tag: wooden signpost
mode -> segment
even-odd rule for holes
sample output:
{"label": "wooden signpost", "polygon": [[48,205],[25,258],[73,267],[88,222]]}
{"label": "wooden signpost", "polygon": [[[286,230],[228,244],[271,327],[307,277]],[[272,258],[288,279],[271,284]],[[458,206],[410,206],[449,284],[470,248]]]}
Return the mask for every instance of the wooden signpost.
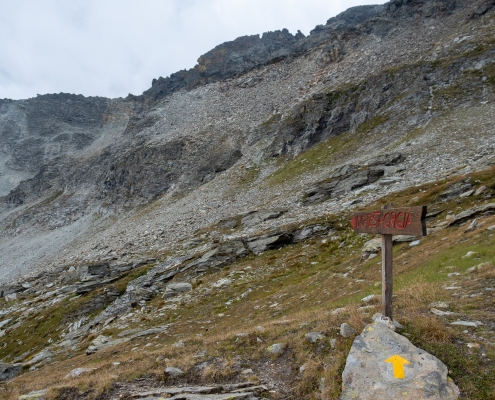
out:
{"label": "wooden signpost", "polygon": [[393,280],[392,235],[403,235],[426,236],[426,220],[427,206],[411,207],[394,209],[389,206],[385,206],[379,211],[359,212],[353,215],[351,220],[351,224],[355,232],[360,233],[382,234],[382,314],[387,317],[393,320],[392,309]]}

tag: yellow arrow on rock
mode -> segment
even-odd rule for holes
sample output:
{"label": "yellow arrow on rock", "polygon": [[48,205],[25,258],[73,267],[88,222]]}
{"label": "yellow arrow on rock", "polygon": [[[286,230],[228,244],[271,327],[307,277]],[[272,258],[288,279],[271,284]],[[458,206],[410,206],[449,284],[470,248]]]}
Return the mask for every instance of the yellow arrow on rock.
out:
{"label": "yellow arrow on rock", "polygon": [[409,361],[398,355],[395,355],[385,360],[385,362],[393,364],[394,378],[399,379],[403,379],[405,378],[405,374],[404,365],[407,364],[411,364]]}

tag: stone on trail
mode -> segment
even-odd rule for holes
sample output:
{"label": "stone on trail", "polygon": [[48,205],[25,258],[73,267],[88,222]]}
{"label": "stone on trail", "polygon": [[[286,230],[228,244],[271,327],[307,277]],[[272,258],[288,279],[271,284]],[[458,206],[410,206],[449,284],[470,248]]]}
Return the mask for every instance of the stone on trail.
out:
{"label": "stone on trail", "polygon": [[192,290],[192,286],[190,283],[184,282],[179,282],[175,283],[172,283],[167,285],[164,293],[161,298],[168,298],[176,296],[182,293],[185,293]]}
{"label": "stone on trail", "polygon": [[312,332],[305,335],[306,342],[307,341],[311,343],[315,343],[326,338],[326,336],[319,332]]}
{"label": "stone on trail", "polygon": [[383,323],[384,324],[390,329],[393,331],[400,330],[404,329],[404,327],[398,322],[394,319],[393,321],[389,318],[380,313],[377,313],[373,315],[372,320],[375,322]]}
{"label": "stone on trail", "polygon": [[469,226],[465,231],[466,233],[469,232],[473,231],[474,230],[478,227],[478,223],[477,219],[474,219]]}
{"label": "stone on trail", "polygon": [[21,395],[18,400],[44,400],[46,399],[47,389],[42,390],[34,391],[24,395]]}
{"label": "stone on trail", "polygon": [[86,353],[88,355],[94,354],[98,351],[111,347],[129,340],[128,338],[122,339],[115,339],[115,340],[110,337],[104,336],[105,335],[100,335],[92,341],[91,345],[87,348]]}
{"label": "stone on trail", "polygon": [[354,336],[356,333],[356,332],[351,326],[346,323],[342,323],[340,329],[340,335],[346,338]]}
{"label": "stone on trail", "polygon": [[441,301],[438,301],[430,303],[430,307],[441,308],[449,308],[449,303]]}
{"label": "stone on trail", "polygon": [[277,343],[272,345],[267,348],[268,353],[278,355],[283,353],[285,349],[285,344],[281,343]]}
{"label": "stone on trail", "polygon": [[179,377],[183,375],[184,375],[184,371],[178,368],[174,367],[167,367],[165,371],[165,373],[167,376],[174,377]]}
{"label": "stone on trail", "polygon": [[65,379],[78,377],[84,373],[93,371],[97,368],[78,368],[71,370],[65,377]]}
{"label": "stone on trail", "polygon": [[350,351],[343,374],[343,389],[340,400],[358,399],[363,400],[403,399],[420,400],[457,400],[460,393],[456,385],[447,375],[448,371],[446,366],[434,356],[416,347],[407,339],[388,328],[386,324],[377,321],[367,326],[359,336],[355,339]]}

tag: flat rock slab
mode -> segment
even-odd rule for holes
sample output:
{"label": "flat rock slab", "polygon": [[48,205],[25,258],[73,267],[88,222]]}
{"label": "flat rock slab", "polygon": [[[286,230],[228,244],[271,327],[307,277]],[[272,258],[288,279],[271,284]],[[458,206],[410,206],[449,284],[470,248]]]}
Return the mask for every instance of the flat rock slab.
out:
{"label": "flat rock slab", "polygon": [[[448,369],[440,360],[428,353],[416,347],[406,338],[394,332],[381,322],[376,322],[367,326],[359,336],[355,339],[348,357],[343,374],[343,389],[340,400],[358,399],[363,400],[403,399],[418,400],[453,400],[458,399],[459,391],[456,385],[447,375]],[[392,363],[394,356],[399,356],[397,363]],[[403,378],[397,377],[403,374]],[[403,359],[408,360],[405,364]]]}
{"label": "flat rock slab", "polygon": [[[253,392],[246,392],[244,393],[235,393],[203,395],[199,394],[180,394],[172,397],[167,400],[235,400],[233,399],[242,400],[257,400],[260,398],[255,396]],[[145,400],[163,400],[163,397],[144,397],[138,399]]]}

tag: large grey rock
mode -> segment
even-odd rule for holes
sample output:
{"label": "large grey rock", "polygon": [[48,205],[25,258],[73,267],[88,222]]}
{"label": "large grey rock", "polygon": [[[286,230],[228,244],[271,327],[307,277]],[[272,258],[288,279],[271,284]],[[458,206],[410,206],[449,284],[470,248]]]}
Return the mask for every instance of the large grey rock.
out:
{"label": "large grey rock", "polygon": [[33,391],[27,394],[23,395],[20,396],[18,400],[45,400],[47,397],[48,390],[46,389],[42,389],[44,390]]}
{"label": "large grey rock", "polygon": [[368,162],[361,166],[350,164],[345,165],[335,171],[330,177],[311,186],[305,193],[304,204],[310,204],[319,203],[333,197],[337,197],[347,193],[371,184],[378,181],[385,176],[385,172],[388,167],[401,163],[406,158],[400,153],[392,153],[394,154],[384,155],[368,160]]}
{"label": "large grey rock", "polygon": [[184,375],[184,371],[178,368],[174,367],[167,367],[165,371],[165,373],[167,376],[174,377],[179,377],[183,375]]}
{"label": "large grey rock", "polygon": [[357,333],[356,332],[350,325],[346,323],[342,323],[340,327],[340,335],[343,337],[348,338],[353,336]]}
{"label": "large grey rock", "polygon": [[495,203],[489,203],[484,205],[475,207],[467,210],[455,215],[449,222],[448,225],[451,226],[459,225],[477,216],[482,215],[490,215],[495,213]]}
{"label": "large grey rock", "polygon": [[206,271],[211,268],[220,268],[233,262],[238,258],[246,257],[249,253],[242,241],[238,240],[228,242],[222,243],[217,247],[205,253],[198,259],[193,261],[186,266],[188,268],[193,268],[198,272]]}
{"label": "large grey rock", "polygon": [[[180,394],[169,398],[168,400],[235,400],[256,400],[260,399],[251,392],[243,392],[239,393],[214,394],[209,395],[191,394]],[[164,398],[147,398],[147,400],[159,400]]]}
{"label": "large grey rock", "polygon": [[438,196],[438,200],[445,202],[449,201],[458,197],[462,194],[467,192],[471,190],[473,186],[471,182],[470,178],[461,181],[456,183],[450,186],[443,192]]}
{"label": "large grey rock", "polygon": [[247,227],[251,227],[259,224],[267,220],[274,219],[280,217],[287,210],[260,210],[258,211],[254,211],[249,213],[242,217],[241,221],[242,225]]}
{"label": "large grey rock", "polygon": [[47,348],[38,353],[29,360],[28,364],[32,365],[36,364],[40,362],[43,362],[51,360],[53,353],[49,348]]}
{"label": "large grey rock", "polygon": [[182,293],[185,293],[192,290],[192,286],[190,283],[184,282],[179,282],[175,283],[172,283],[167,285],[164,293],[161,298],[167,298],[176,296]]}
{"label": "large grey rock", "polygon": [[[340,399],[345,400],[355,399],[366,400],[377,400],[403,398],[418,400],[456,400],[459,395],[459,390],[452,380],[447,376],[448,371],[446,366],[434,356],[414,346],[409,340],[387,328],[386,324],[375,322],[366,327],[360,335],[355,339],[350,351],[343,374],[343,390]],[[394,365],[389,361],[394,356],[400,356],[410,364],[399,364],[394,375]],[[396,377],[398,372],[399,376],[402,369],[404,373],[404,378]]]}
{"label": "large grey rock", "polygon": [[267,234],[247,239],[246,243],[248,247],[252,252],[256,254],[260,254],[268,250],[277,249],[291,243],[293,239],[292,233],[282,232],[278,233]]}
{"label": "large grey rock", "polygon": [[375,238],[368,241],[363,245],[362,252],[365,253],[378,253],[381,249],[381,238]]}
{"label": "large grey rock", "polygon": [[109,278],[105,279],[101,279],[97,277],[94,276],[94,280],[90,281],[90,283],[82,284],[83,285],[78,285],[75,291],[75,293],[79,295],[91,292],[93,290],[106,285],[114,282],[120,279],[122,277],[120,276],[116,276]]}
{"label": "large grey rock", "polygon": [[102,350],[106,348],[111,347],[129,340],[128,338],[120,339],[113,339],[109,337],[102,335],[100,335],[92,341],[91,345],[87,348],[86,353],[88,355],[96,353],[98,351]]}
{"label": "large grey rock", "polygon": [[78,377],[83,374],[96,370],[96,368],[78,368],[71,370],[65,377],[65,379],[74,378]]}
{"label": "large grey rock", "polygon": [[302,229],[295,231],[294,236],[294,242],[299,242],[314,236],[323,234],[324,233],[328,234],[330,229],[321,225],[317,224],[318,225],[313,225],[307,226]]}
{"label": "large grey rock", "polygon": [[22,370],[22,364],[12,364],[0,363],[0,382],[3,381],[11,379],[17,376]]}
{"label": "large grey rock", "polygon": [[283,353],[286,347],[287,346],[283,343],[277,343],[269,346],[267,348],[268,353],[276,355],[279,355]]}
{"label": "large grey rock", "polygon": [[323,340],[327,337],[326,336],[319,332],[312,332],[305,335],[305,340],[311,343],[315,343],[319,341]]}

